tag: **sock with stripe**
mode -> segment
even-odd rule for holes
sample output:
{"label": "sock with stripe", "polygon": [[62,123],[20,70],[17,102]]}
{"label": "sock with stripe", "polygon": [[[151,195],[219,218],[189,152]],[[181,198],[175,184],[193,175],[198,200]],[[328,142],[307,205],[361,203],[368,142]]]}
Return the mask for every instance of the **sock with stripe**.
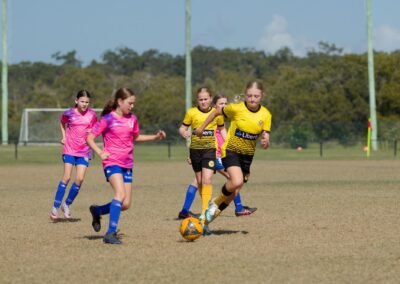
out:
{"label": "sock with stripe", "polygon": [[58,209],[59,208],[60,208],[62,202],[66,189],[67,184],[66,184],[61,181],[60,181],[57,189],[54,201],[54,207]]}
{"label": "sock with stripe", "polygon": [[236,212],[239,212],[243,210],[243,206],[241,202],[241,197],[239,192],[234,199],[235,209]]}
{"label": "sock with stripe", "polygon": [[182,210],[183,213],[188,213],[193,202],[195,198],[196,193],[198,189],[197,187],[190,184],[187,189],[186,195],[184,203]]}
{"label": "sock with stripe", "polygon": [[74,182],[71,187],[67,198],[65,203],[69,206],[71,205],[78,194],[81,187]]}
{"label": "sock with stripe", "polygon": [[122,202],[114,199],[111,201],[110,208],[109,227],[107,233],[107,234],[116,232],[117,230],[118,223],[120,216]]}

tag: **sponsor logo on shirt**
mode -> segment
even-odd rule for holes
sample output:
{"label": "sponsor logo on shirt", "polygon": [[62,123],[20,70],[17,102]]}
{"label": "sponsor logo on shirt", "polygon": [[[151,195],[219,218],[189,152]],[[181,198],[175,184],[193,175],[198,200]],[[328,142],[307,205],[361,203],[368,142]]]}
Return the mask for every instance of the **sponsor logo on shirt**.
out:
{"label": "sponsor logo on shirt", "polygon": [[[214,136],[214,130],[204,130],[202,136]],[[192,133],[192,135],[196,135],[195,132],[195,128]]]}
{"label": "sponsor logo on shirt", "polygon": [[242,131],[238,129],[236,129],[235,132],[235,136],[248,140],[255,140],[257,139],[259,135],[257,134],[252,134]]}

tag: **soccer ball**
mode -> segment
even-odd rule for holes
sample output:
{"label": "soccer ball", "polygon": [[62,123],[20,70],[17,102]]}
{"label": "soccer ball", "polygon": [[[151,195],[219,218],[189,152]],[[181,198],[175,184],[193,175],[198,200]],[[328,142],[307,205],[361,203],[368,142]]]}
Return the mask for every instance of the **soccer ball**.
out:
{"label": "soccer ball", "polygon": [[183,220],[180,227],[180,232],[183,238],[189,241],[193,241],[198,238],[203,234],[203,228],[201,223],[199,219],[192,217],[188,217]]}

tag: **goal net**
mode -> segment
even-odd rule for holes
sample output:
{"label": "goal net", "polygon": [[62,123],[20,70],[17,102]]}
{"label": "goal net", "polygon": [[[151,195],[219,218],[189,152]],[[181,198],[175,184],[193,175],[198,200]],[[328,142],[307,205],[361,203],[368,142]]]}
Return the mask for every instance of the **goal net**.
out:
{"label": "goal net", "polygon": [[[20,144],[44,144],[59,143],[61,139],[61,133],[59,124],[60,122],[60,117],[67,108],[64,109],[60,108],[27,108],[23,110],[21,119],[19,141]],[[100,118],[100,113],[103,109],[93,109],[98,115]]]}

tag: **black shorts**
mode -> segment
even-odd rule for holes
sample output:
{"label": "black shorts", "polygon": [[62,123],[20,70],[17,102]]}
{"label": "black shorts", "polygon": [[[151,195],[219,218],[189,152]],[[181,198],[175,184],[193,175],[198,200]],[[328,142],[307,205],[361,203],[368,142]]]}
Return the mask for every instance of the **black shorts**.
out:
{"label": "black shorts", "polygon": [[243,173],[244,181],[246,183],[248,179],[250,174],[250,167],[253,159],[253,155],[246,155],[240,154],[227,150],[226,151],[226,155],[222,160],[223,165],[225,169],[225,170],[232,166],[236,166],[240,167]]}
{"label": "black shorts", "polygon": [[194,172],[198,172],[202,171],[202,168],[206,168],[209,169],[214,170],[215,165],[216,153],[216,149],[190,149],[190,156],[192,167],[194,171]]}

